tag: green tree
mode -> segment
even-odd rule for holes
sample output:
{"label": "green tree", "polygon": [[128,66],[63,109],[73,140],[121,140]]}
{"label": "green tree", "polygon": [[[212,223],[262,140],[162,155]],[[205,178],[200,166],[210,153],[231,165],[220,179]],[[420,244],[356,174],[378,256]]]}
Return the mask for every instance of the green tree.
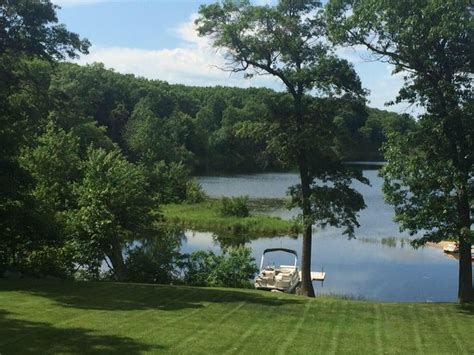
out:
{"label": "green tree", "polygon": [[109,259],[117,280],[126,280],[127,274],[123,254],[124,244],[147,233],[153,224],[152,208],[154,204],[148,190],[148,182],[142,169],[127,161],[120,152],[118,148],[110,152],[100,149],[90,148],[83,166],[83,179],[75,186],[74,191],[77,201],[77,208],[69,212],[69,229],[70,241],[76,252],[76,259],[78,263],[88,268],[91,273],[97,275],[101,265],[105,258]]}
{"label": "green tree", "polygon": [[7,245],[11,247],[18,242],[23,246],[27,238],[31,238],[32,243],[40,233],[41,218],[37,218],[39,214],[34,208],[29,192],[32,185],[30,177],[18,164],[19,148],[29,140],[43,115],[47,100],[43,100],[45,89],[49,83],[48,74],[49,69],[47,64],[42,64],[35,59],[43,59],[49,62],[76,57],[78,52],[86,53],[89,43],[70,32],[62,25],[58,25],[54,5],[49,1],[24,0],[10,1],[0,1],[0,75],[1,79],[0,92],[0,190],[0,254],[8,254],[2,246]]}
{"label": "green tree", "polygon": [[64,212],[74,207],[73,185],[81,176],[81,159],[79,153],[79,138],[71,132],[67,133],[50,122],[47,126],[45,133],[38,138],[37,144],[33,147],[24,150],[20,159],[22,166],[27,170],[34,180],[35,186],[33,193],[34,197],[38,200],[44,210],[48,210],[52,214],[59,212]]}
{"label": "green tree", "polygon": [[[356,73],[348,62],[337,57],[325,42],[325,25],[320,14],[320,2],[315,0],[303,1],[281,0],[276,7],[264,6],[253,6],[246,0],[237,2],[228,0],[221,3],[201,6],[196,24],[200,35],[211,38],[215,47],[227,49],[228,69],[233,72],[245,72],[246,76],[265,74],[273,75],[283,83],[289,95],[282,98],[287,106],[280,104],[275,121],[264,124],[266,132],[270,131],[275,135],[267,136],[269,144],[278,149],[287,164],[297,164],[300,175],[300,185],[292,190],[295,203],[302,209],[303,220],[302,293],[308,296],[315,296],[310,275],[311,259],[312,225],[318,218],[322,224],[334,224],[346,227],[349,234],[357,223],[355,215],[364,205],[362,197],[348,186],[352,178],[364,179],[355,173],[347,173],[323,141],[317,140],[323,136],[321,131],[330,132],[323,124],[327,122],[321,106],[315,111],[311,99],[305,96],[313,92],[319,97],[343,97],[348,100],[359,101],[364,93]],[[323,186],[319,186],[316,178],[322,179]],[[351,205],[344,204],[353,197]],[[333,187],[328,186],[328,182],[334,182]]]}
{"label": "green tree", "polygon": [[404,84],[396,99],[397,103],[404,100],[424,106],[426,113],[419,118],[420,130],[405,138],[393,136],[386,148],[388,165],[385,169],[385,190],[388,201],[394,205],[401,227],[412,232],[423,231],[424,237],[416,241],[417,245],[442,238],[456,238],[459,244],[459,302],[464,303],[472,300],[472,279],[471,248],[473,240],[472,223],[474,192],[474,148],[473,59],[474,47],[473,4],[468,0],[455,1],[435,0],[409,1],[373,0],[356,1],[350,0],[331,0],[327,7],[327,16],[333,41],[344,45],[363,45],[379,59],[394,64],[394,73],[404,73]]}

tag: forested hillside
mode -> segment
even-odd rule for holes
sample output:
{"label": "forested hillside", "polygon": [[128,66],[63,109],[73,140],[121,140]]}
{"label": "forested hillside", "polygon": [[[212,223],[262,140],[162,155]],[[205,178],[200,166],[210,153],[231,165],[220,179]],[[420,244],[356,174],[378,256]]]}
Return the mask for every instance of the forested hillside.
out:
{"label": "forested hillside", "polygon": [[[148,164],[159,162],[182,162],[193,173],[251,172],[287,168],[273,157],[265,154],[261,143],[238,134],[240,124],[245,121],[255,121],[272,113],[269,108],[277,93],[269,89],[218,87],[189,87],[181,85],[171,85],[162,81],[144,79],[107,70],[100,64],[81,66],[63,63],[51,71],[50,100],[54,103],[50,111],[58,126],[66,130],[80,126],[91,134],[92,126],[105,127],[108,139],[118,144],[130,159]],[[408,116],[375,109],[367,108],[366,112],[362,111],[357,114],[345,115],[343,111],[335,120],[338,137],[334,145],[346,160],[379,160],[384,159],[379,151],[388,131],[395,130],[401,132],[412,129],[415,121]]]}

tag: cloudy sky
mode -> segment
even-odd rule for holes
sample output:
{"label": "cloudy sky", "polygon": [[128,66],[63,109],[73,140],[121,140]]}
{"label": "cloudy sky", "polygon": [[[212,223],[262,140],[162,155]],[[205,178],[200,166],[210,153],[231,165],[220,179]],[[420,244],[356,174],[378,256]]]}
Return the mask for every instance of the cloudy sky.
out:
{"label": "cloudy sky", "polygon": [[[58,12],[59,21],[66,24],[69,30],[76,32],[91,41],[92,47],[88,56],[84,56],[79,60],[80,64],[102,62],[108,67],[122,73],[130,73],[152,79],[166,80],[171,83],[205,86],[222,85],[245,87],[254,86],[266,86],[280,91],[283,87],[279,82],[267,76],[245,79],[240,75],[232,75],[219,69],[224,63],[222,55],[210,46],[208,40],[197,36],[193,24],[200,4],[212,2],[207,0],[53,0],[62,7]],[[400,112],[416,114],[417,109],[405,104],[386,107],[384,103],[394,99],[402,82],[401,76],[391,76],[392,69],[388,64],[371,61],[367,53],[350,49],[339,49],[338,54],[353,62],[365,88],[370,89],[369,106]],[[254,0],[258,4],[271,3],[276,0]]]}

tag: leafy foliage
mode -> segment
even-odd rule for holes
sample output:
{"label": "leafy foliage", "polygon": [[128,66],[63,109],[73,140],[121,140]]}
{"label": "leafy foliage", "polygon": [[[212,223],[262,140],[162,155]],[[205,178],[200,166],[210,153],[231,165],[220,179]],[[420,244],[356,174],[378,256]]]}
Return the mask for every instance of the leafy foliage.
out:
{"label": "leafy foliage", "polygon": [[50,1],[17,0],[19,1],[0,1],[0,75],[1,79],[0,92],[0,264],[17,264],[23,262],[26,254],[44,243],[51,243],[48,239],[49,219],[39,208],[29,192],[33,185],[32,179],[18,163],[18,154],[22,146],[28,144],[48,109],[47,89],[49,83],[51,66],[47,63],[38,60],[39,57],[51,62],[69,57],[76,57],[78,52],[87,53],[88,41],[80,40],[77,35],[67,31],[64,26],[58,25],[54,7]]}
{"label": "leafy foliage", "polygon": [[251,287],[250,281],[258,270],[253,257],[251,257],[250,249],[243,247],[231,247],[223,250],[221,255],[217,255],[211,251],[198,251],[191,254],[188,259],[185,265],[184,282],[189,285],[200,286],[209,286],[232,287],[246,288]]}
{"label": "leafy foliage", "polygon": [[163,161],[160,161],[154,165],[151,171],[147,171],[149,178],[151,191],[155,196],[156,201],[163,203],[182,202],[186,200],[188,188],[189,172],[183,163],[179,162],[172,162],[168,164]]}
{"label": "leafy foliage", "polygon": [[126,274],[122,251],[124,242],[147,232],[152,220],[151,210],[153,202],[147,190],[147,181],[142,169],[125,160],[118,150],[107,152],[102,149],[94,149],[90,148],[83,166],[84,171],[82,180],[74,186],[74,193],[77,199],[77,208],[69,213],[69,225],[71,237],[71,242],[76,252],[76,262],[85,267],[94,275],[98,275],[100,266],[105,256],[109,258],[118,279],[126,279]]}
{"label": "leafy foliage", "polygon": [[221,205],[220,212],[222,216],[228,216],[245,217],[249,216],[249,212],[248,201],[249,200],[248,196],[240,196],[238,197],[223,197],[221,200]]}
{"label": "leafy foliage", "polygon": [[190,179],[192,180],[187,181],[186,188],[186,202],[189,203],[194,204],[202,202],[206,200],[207,196],[202,187],[200,183],[195,179]]}
{"label": "leafy foliage", "polygon": [[336,43],[350,45],[363,45],[379,58],[394,65],[394,73],[404,73],[404,84],[396,99],[397,103],[403,100],[423,106],[427,112],[420,117],[418,130],[404,137],[394,133],[385,149],[388,163],[384,170],[385,184],[384,188],[388,201],[394,205],[401,227],[413,233],[423,231],[424,237],[416,241],[415,245],[421,245],[429,241],[457,238],[459,243],[459,299],[461,303],[473,300],[472,283],[472,265],[471,261],[473,198],[474,147],[473,82],[473,68],[472,61],[474,28],[472,18],[473,6],[471,1],[372,1],[333,0],[328,3],[327,14],[332,40]]}
{"label": "leafy foliage", "polygon": [[127,248],[125,265],[126,263],[128,281],[138,282],[168,284],[175,282],[181,277],[180,272],[183,262],[184,257],[180,251],[182,241],[184,234],[178,229],[174,227],[160,227],[149,237],[140,239]]}

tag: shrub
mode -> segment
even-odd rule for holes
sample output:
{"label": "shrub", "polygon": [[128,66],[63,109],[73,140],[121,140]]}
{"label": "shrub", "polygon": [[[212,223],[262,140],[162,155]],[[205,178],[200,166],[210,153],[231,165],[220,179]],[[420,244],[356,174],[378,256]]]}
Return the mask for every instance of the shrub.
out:
{"label": "shrub", "polygon": [[249,216],[249,212],[248,201],[249,200],[248,196],[241,196],[239,197],[230,197],[232,198],[224,197],[222,198],[221,203],[220,212],[222,216],[226,216],[245,217]]}
{"label": "shrub", "polygon": [[217,255],[211,251],[198,251],[191,254],[188,258],[184,274],[184,282],[189,285],[200,286],[228,287],[241,288],[248,288],[252,287],[251,280],[258,270],[254,259],[249,248],[240,246],[241,247],[232,247],[223,249],[221,255]]}
{"label": "shrub", "polygon": [[187,185],[189,173],[188,169],[181,163],[172,162],[168,164],[161,160],[160,162],[156,163],[149,175],[150,186],[152,191],[156,192],[156,198],[159,203],[179,203],[186,200],[187,189]]}
{"label": "shrub", "polygon": [[72,276],[73,268],[72,262],[70,261],[72,257],[66,247],[41,246],[41,247],[30,252],[22,268],[31,276],[51,276],[61,278],[68,278]]}
{"label": "shrub", "polygon": [[128,280],[134,282],[153,283],[168,284],[178,279],[181,266],[181,260],[183,257],[180,251],[182,240],[184,236],[181,230],[175,227],[161,227],[155,234],[132,245],[127,253],[126,264]]}
{"label": "shrub", "polygon": [[196,203],[203,202],[207,197],[200,184],[194,179],[187,181],[186,188],[186,202],[191,203]]}

